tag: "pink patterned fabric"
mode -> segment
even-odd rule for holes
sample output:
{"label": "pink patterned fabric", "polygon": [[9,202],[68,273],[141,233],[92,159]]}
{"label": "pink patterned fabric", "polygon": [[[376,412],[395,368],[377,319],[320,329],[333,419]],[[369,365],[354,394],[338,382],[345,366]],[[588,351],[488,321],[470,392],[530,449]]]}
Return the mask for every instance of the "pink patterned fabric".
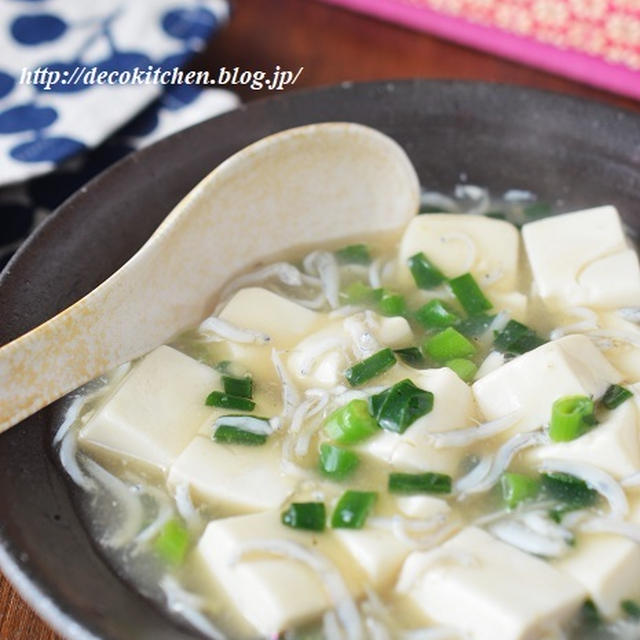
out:
{"label": "pink patterned fabric", "polygon": [[366,12],[472,46],[574,78],[578,80],[640,99],[640,0],[327,0],[360,11]]}

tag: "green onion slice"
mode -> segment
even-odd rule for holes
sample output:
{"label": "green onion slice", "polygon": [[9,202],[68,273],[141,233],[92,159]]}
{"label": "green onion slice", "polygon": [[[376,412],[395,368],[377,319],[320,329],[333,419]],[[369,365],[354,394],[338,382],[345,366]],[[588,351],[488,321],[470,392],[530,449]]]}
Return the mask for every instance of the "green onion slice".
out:
{"label": "green onion slice", "polygon": [[320,445],[320,452],[319,463],[322,473],[336,480],[341,480],[352,474],[359,465],[359,457],[353,452],[328,443],[324,443]]}
{"label": "green onion slice", "polygon": [[451,493],[452,481],[450,476],[445,474],[430,472],[416,474],[404,473],[390,473],[388,480],[388,488],[390,492],[395,493],[413,494],[418,493]]}
{"label": "green onion slice", "polygon": [[570,507],[564,510],[577,509],[593,505],[598,501],[599,495],[597,491],[591,488],[581,479],[566,473],[557,472],[541,473],[542,486],[547,495],[551,498],[559,501],[563,507]]}
{"label": "green onion slice", "polygon": [[540,337],[531,329],[525,325],[514,320],[510,320],[502,331],[497,334],[495,338],[494,345],[498,351],[519,355],[536,348],[544,344],[545,340]]}
{"label": "green onion slice", "polygon": [[353,444],[361,441],[379,432],[380,427],[376,421],[369,412],[367,401],[363,399],[354,399],[344,406],[339,408],[327,417],[324,426],[324,432],[331,440],[339,444]]}
{"label": "green onion slice", "polygon": [[336,260],[341,264],[355,264],[368,265],[371,261],[371,257],[369,249],[364,243],[349,245],[335,251]]}
{"label": "green onion slice", "polygon": [[354,387],[358,386],[383,373],[392,367],[396,362],[396,357],[391,349],[385,348],[362,361],[354,365],[345,372],[345,376],[350,385]]}
{"label": "green onion slice", "polygon": [[381,289],[374,289],[365,284],[361,281],[357,280],[348,285],[342,294],[348,304],[353,304],[374,305],[379,301]]}
{"label": "green onion slice", "polygon": [[238,397],[251,398],[253,393],[253,381],[251,376],[238,377],[229,375],[222,375],[222,382],[225,394]]}
{"label": "green onion slice", "polygon": [[620,604],[622,611],[630,618],[636,620],[640,620],[640,605],[636,601],[630,600],[623,600]]}
{"label": "green onion slice", "polygon": [[481,313],[479,314],[473,315],[461,321],[456,325],[456,329],[465,336],[473,338],[478,337],[485,333],[494,319],[494,315]]}
{"label": "green onion slice", "polygon": [[407,308],[405,299],[402,295],[394,293],[385,289],[381,289],[378,305],[378,309],[382,315],[389,316],[402,316],[406,314]]}
{"label": "green onion slice", "polygon": [[528,205],[524,207],[523,212],[526,217],[529,221],[547,217],[551,215],[552,211],[552,208],[550,204],[545,202],[535,202],[535,203]]}
{"label": "green onion slice", "polygon": [[179,521],[172,519],[165,524],[153,544],[154,551],[168,563],[174,565],[178,565],[182,563],[190,543],[190,536],[188,530],[181,525]]}
{"label": "green onion slice", "polygon": [[470,382],[474,377],[478,369],[478,368],[474,362],[470,360],[462,358],[455,358],[446,362],[445,365],[452,370],[465,382]]}
{"label": "green onion slice", "polygon": [[444,282],[446,278],[442,272],[427,258],[423,252],[411,256],[408,260],[408,265],[417,286],[422,289],[432,289]]}
{"label": "green onion slice", "polygon": [[460,303],[467,313],[471,315],[485,311],[492,308],[492,304],[485,296],[476,281],[470,273],[467,273],[449,280],[449,286]]}
{"label": "green onion slice", "polygon": [[393,351],[402,361],[414,368],[427,368],[428,363],[420,349],[416,347],[409,347],[407,348],[397,349]]}
{"label": "green onion slice", "polygon": [[237,444],[251,446],[261,445],[265,443],[267,439],[267,435],[250,431],[246,431],[233,426],[221,425],[215,431],[213,435],[213,441],[224,444]]}
{"label": "green onion slice", "polygon": [[408,378],[395,384],[391,387],[378,394],[369,397],[369,409],[379,425],[385,430],[397,433],[402,433],[419,418],[430,412],[433,407],[433,393],[419,388]]}
{"label": "green onion slice", "polygon": [[301,529],[315,531],[323,531],[325,527],[326,517],[325,505],[321,502],[307,502],[303,503],[292,503],[288,509],[281,514],[281,522],[287,526],[296,529]]}
{"label": "green onion slice", "polygon": [[540,481],[532,477],[517,473],[505,472],[501,478],[501,482],[502,496],[508,508],[512,509],[522,502],[537,497],[541,489],[541,485]]}
{"label": "green onion slice", "polygon": [[598,626],[602,623],[602,618],[596,606],[592,600],[588,599],[583,604],[579,613],[579,619],[581,625],[592,629]]}
{"label": "green onion slice", "polygon": [[255,402],[247,398],[228,394],[220,391],[212,391],[207,397],[205,403],[208,406],[212,406],[229,409],[251,411],[255,408]]}
{"label": "green onion slice", "polygon": [[415,313],[416,320],[423,326],[428,329],[437,328],[444,328],[455,325],[460,319],[458,315],[448,308],[446,304],[441,300],[437,299],[433,299],[418,309]]}
{"label": "green onion slice", "polygon": [[234,414],[221,416],[215,420],[214,425],[216,427],[225,426],[242,430],[261,435],[270,435],[273,430],[268,418],[264,417],[254,416],[242,414],[236,415]]}
{"label": "green onion slice", "polygon": [[607,409],[612,410],[616,408],[628,399],[633,396],[632,392],[626,388],[616,384],[609,386],[602,399],[602,403]]}
{"label": "green onion slice", "polygon": [[549,435],[552,440],[557,442],[570,441],[584,434],[595,425],[594,408],[594,401],[587,396],[577,395],[573,396],[566,396],[558,399],[553,403],[549,431]]}
{"label": "green onion slice", "polygon": [[362,529],[368,516],[376,502],[377,496],[377,492],[370,492],[349,490],[343,493],[336,506],[332,515],[331,526],[334,528]]}
{"label": "green onion slice", "polygon": [[439,362],[446,362],[453,359],[462,358],[466,358],[476,353],[476,347],[464,336],[452,327],[450,327],[428,338],[423,343],[422,348],[424,353]]}

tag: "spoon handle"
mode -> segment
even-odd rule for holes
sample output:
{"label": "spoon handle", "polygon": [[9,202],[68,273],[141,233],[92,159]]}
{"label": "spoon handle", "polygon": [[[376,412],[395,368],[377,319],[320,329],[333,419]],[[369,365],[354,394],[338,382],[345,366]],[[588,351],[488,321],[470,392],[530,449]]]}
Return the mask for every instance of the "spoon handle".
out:
{"label": "spoon handle", "polygon": [[119,364],[135,358],[172,339],[180,330],[196,324],[213,306],[215,295],[230,275],[241,272],[292,247],[333,243],[385,231],[396,236],[418,209],[419,181],[407,156],[394,140],[373,129],[352,123],[325,123],[296,128],[262,139],[223,162],[179,203],[144,246],[119,270],[94,291],[46,323],[0,349],[0,433],[41,408]]}

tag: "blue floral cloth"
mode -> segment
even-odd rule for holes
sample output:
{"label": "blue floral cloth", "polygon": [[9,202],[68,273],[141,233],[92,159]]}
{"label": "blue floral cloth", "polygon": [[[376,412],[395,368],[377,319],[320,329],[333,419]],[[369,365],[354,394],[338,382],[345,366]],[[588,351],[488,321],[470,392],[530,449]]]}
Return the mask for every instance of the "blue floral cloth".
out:
{"label": "blue floral cloth", "polygon": [[[155,84],[102,86],[81,82],[75,85],[68,81],[75,68],[122,71],[146,67],[169,69],[183,66],[228,19],[229,7],[225,0],[46,0],[0,0],[0,186],[5,185],[0,191],[0,269],[39,221],[93,176],[129,152],[176,131],[235,107],[238,103],[236,96],[228,91],[179,84],[164,86]],[[49,88],[19,82],[25,73],[39,68],[60,71],[59,82]]]}

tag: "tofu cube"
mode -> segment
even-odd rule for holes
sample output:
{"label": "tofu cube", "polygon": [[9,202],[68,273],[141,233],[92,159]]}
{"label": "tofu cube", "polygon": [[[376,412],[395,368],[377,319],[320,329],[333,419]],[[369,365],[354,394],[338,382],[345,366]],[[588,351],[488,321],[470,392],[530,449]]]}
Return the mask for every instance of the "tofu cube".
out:
{"label": "tofu cube", "polygon": [[554,309],[578,306],[591,306],[599,308],[610,308],[640,304],[640,270],[636,254],[628,247],[617,210],[612,206],[605,206],[552,217],[524,225],[522,231],[524,243],[537,291],[547,307]]}
{"label": "tofu cube", "polygon": [[491,293],[489,296],[493,305],[493,313],[504,310],[508,312],[512,318],[525,324],[527,320],[528,304],[528,300],[527,296],[517,291],[512,291],[507,293],[499,292]]}
{"label": "tofu cube", "polygon": [[307,387],[318,387],[331,388],[344,381],[344,372],[348,365],[351,342],[350,338],[343,329],[341,322],[334,323],[308,336],[292,348],[287,359],[287,367],[296,380]]}
{"label": "tofu cube", "polygon": [[[363,571],[369,583],[375,588],[381,590],[386,589],[396,578],[407,555],[415,549],[421,536],[436,534],[439,525],[434,525],[433,531],[415,533],[416,543],[398,538],[392,530],[374,528],[369,522],[361,530],[335,529],[333,533]],[[392,496],[392,504],[396,512],[392,515],[401,515],[411,520],[418,520],[424,522],[436,517],[441,517],[443,522],[451,515],[451,509],[445,500],[426,495]],[[409,531],[407,537],[412,537]]]}
{"label": "tofu cube", "polygon": [[462,458],[465,452],[461,449],[439,449],[430,443],[427,435],[432,432],[439,432],[468,426],[473,423],[476,412],[474,400],[470,387],[466,384],[449,368],[417,370],[398,364],[390,370],[391,383],[410,377],[418,387],[432,392],[434,396],[433,408],[429,413],[417,420],[402,434],[383,431],[362,443],[359,448],[362,452],[384,461],[401,470],[414,471],[430,471],[456,475]]}
{"label": "tofu cube", "polygon": [[272,349],[284,350],[288,349],[310,332],[315,331],[325,321],[326,315],[315,312],[262,288],[250,287],[237,291],[219,314],[220,318],[240,328],[249,329],[269,335],[270,341],[266,344],[257,344],[223,341],[215,344],[212,348],[216,358],[238,363],[246,368],[257,378],[267,379],[275,377],[276,373],[272,360]]}
{"label": "tofu cube", "polygon": [[510,223],[481,216],[461,214],[432,214],[415,217],[409,224],[402,238],[398,266],[398,277],[404,285],[413,284],[413,279],[407,265],[407,260],[416,253],[423,252],[449,279],[470,271],[481,287],[494,291],[508,292],[517,288],[518,272],[519,237],[517,229]]}
{"label": "tofu cube", "polygon": [[282,349],[290,348],[304,336],[315,330],[325,316],[293,302],[268,290],[257,287],[250,287],[239,290],[229,301],[219,315],[220,318],[238,327],[261,332],[269,336],[271,347]]}
{"label": "tofu cube", "polygon": [[366,577],[367,582],[375,589],[385,589],[390,586],[397,576],[406,557],[413,549],[412,545],[397,538],[391,531],[366,526],[359,530],[342,529],[334,529],[334,535],[351,556],[353,560],[360,568]]}
{"label": "tofu cube", "polygon": [[406,496],[395,496],[395,502],[399,511],[407,517],[425,520],[439,515],[448,516],[451,511],[449,504],[443,499],[425,495],[410,495]]}
{"label": "tofu cube", "polygon": [[[600,612],[606,618],[615,618],[620,615],[620,604],[623,599],[640,599],[640,546],[635,542],[618,535],[598,533],[580,533],[577,538],[575,547],[568,555],[554,561],[555,567],[581,583]],[[631,513],[629,520],[640,525],[640,500],[631,501]]]}
{"label": "tofu cube", "polygon": [[362,336],[370,336],[381,347],[400,348],[408,346],[414,342],[413,334],[407,320],[402,317],[383,317],[370,311],[352,315],[342,321],[332,323],[302,340],[290,352],[287,364],[293,376],[302,384],[308,387],[319,387],[329,388],[345,383],[344,372],[354,361],[353,353],[358,353],[356,344]]}
{"label": "tofu cube", "polygon": [[472,388],[478,407],[488,421],[519,411],[523,415],[514,430],[527,432],[549,423],[553,402],[560,397],[577,394],[600,397],[610,384],[619,382],[622,376],[607,360],[589,338],[582,335],[571,335],[543,345],[512,360],[476,381]]}
{"label": "tofu cube", "polygon": [[90,448],[119,461],[124,460],[138,464],[146,471],[165,472],[192,439],[212,412],[210,407],[205,406],[205,400],[211,390],[220,386],[220,375],[215,370],[168,346],[161,346],[150,353],[135,365],[130,373],[103,406],[96,412],[82,429],[79,438],[82,448]]}
{"label": "tofu cube", "polygon": [[225,593],[238,611],[261,637],[273,637],[281,632],[310,622],[321,616],[324,611],[334,605],[319,573],[299,560],[263,552],[252,552],[233,562],[243,545],[257,539],[298,546],[309,552],[320,554],[341,574],[348,589],[357,597],[362,591],[362,576],[335,539],[331,531],[316,533],[291,529],[281,524],[279,511],[268,512],[213,521],[209,524],[198,544],[196,554],[204,570]]}
{"label": "tofu cube", "polygon": [[365,314],[367,325],[372,334],[382,347],[389,347],[393,349],[397,349],[411,346],[414,342],[414,336],[409,324],[405,318],[400,316],[388,317],[382,316],[371,311],[367,311]]}
{"label": "tofu cube", "polygon": [[218,443],[204,436],[196,436],[171,467],[167,483],[172,487],[182,484],[189,484],[195,498],[212,506],[233,513],[245,513],[276,508],[280,506],[295,489],[296,480],[283,474],[280,465],[281,452],[278,443],[268,443],[256,447]]}
{"label": "tofu cube", "polygon": [[635,402],[631,398],[609,413],[607,419],[585,434],[574,440],[532,448],[524,454],[528,463],[535,465],[549,459],[557,459],[572,460],[593,465],[607,472],[617,479],[621,479],[640,470],[640,441],[638,425],[638,413]]}
{"label": "tofu cube", "polygon": [[429,551],[412,553],[405,562],[396,589],[404,594],[431,620],[444,625],[450,625],[464,633],[472,640],[532,640],[543,636],[546,631],[569,620],[577,611],[586,597],[586,591],[577,581],[543,561],[498,540],[479,528],[468,527],[436,549]]}
{"label": "tofu cube", "polygon": [[[601,331],[610,332],[611,338],[603,338],[603,340],[610,340],[612,346],[604,351],[606,357],[623,375],[626,381],[635,381],[640,380],[640,329],[637,324],[624,319],[617,311],[606,311],[599,314],[598,323]],[[620,337],[612,337],[616,334]]]}

